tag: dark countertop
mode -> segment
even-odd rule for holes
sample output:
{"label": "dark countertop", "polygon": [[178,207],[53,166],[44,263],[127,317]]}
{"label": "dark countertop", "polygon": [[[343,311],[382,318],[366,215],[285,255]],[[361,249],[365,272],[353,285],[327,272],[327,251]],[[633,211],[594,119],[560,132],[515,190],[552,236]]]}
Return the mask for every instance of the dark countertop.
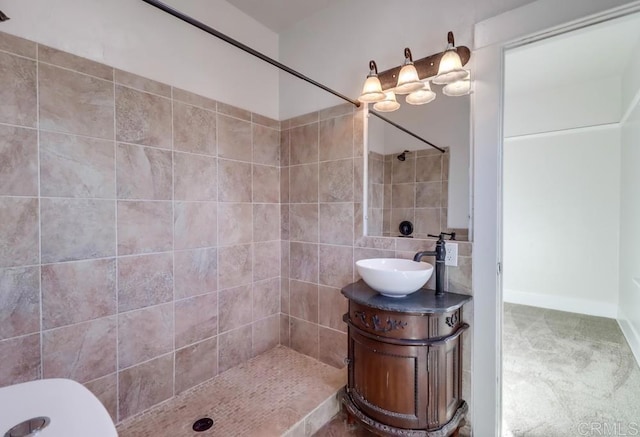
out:
{"label": "dark countertop", "polygon": [[342,289],[342,294],[357,303],[382,310],[414,314],[429,314],[444,313],[456,310],[466,303],[472,300],[471,296],[454,293],[445,292],[443,296],[436,297],[434,290],[427,289],[423,288],[405,297],[399,298],[394,298],[383,296],[368,286],[363,280],[348,285]]}

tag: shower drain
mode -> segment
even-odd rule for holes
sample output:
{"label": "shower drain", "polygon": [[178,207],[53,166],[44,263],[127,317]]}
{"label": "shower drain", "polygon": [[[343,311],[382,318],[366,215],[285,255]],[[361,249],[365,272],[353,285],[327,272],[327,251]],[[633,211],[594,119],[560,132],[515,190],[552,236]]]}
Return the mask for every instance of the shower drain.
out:
{"label": "shower drain", "polygon": [[214,423],[213,419],[207,417],[196,420],[194,423],[192,429],[197,432],[202,432],[208,430],[212,427]]}

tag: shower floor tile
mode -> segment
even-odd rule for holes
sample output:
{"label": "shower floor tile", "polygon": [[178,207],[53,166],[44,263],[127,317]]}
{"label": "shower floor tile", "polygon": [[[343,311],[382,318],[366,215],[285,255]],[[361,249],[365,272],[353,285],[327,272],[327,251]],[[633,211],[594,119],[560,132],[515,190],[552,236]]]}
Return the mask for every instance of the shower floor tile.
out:
{"label": "shower floor tile", "polygon": [[[337,411],[338,405],[334,395],[346,382],[346,369],[336,369],[285,347],[279,346],[219,375],[207,382],[193,388],[152,409],[123,421],[117,428],[120,437],[185,437],[198,436],[215,437],[253,436],[266,437],[287,435],[293,437],[309,435],[330,420]],[[193,422],[202,417],[211,417],[215,424],[209,431],[197,432],[192,431]]]}

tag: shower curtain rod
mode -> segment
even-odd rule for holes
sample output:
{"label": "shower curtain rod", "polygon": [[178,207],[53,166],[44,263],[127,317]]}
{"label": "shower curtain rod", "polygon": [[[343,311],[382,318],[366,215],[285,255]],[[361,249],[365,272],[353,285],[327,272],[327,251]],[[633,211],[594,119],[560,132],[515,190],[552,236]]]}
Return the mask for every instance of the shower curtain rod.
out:
{"label": "shower curtain rod", "polygon": [[[360,102],[352,99],[324,85],[266,55],[240,42],[217,30],[185,14],[164,3],[157,0],[141,0],[201,30],[226,42],[302,80],[326,91],[352,104],[357,107],[360,107]],[[444,153],[445,151],[405,128],[373,111],[370,111],[370,113],[419,140]]]}

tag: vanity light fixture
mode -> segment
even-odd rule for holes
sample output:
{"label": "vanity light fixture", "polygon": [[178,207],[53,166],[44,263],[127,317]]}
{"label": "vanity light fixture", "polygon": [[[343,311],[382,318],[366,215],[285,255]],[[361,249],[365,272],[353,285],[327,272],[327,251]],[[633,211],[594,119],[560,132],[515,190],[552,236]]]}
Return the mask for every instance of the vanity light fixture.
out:
{"label": "vanity light fixture", "polygon": [[396,94],[407,94],[406,102],[413,105],[427,104],[436,98],[436,94],[431,88],[429,81],[441,85],[445,85],[442,91],[445,96],[462,96],[471,93],[470,73],[462,67],[470,60],[470,50],[463,46],[455,46],[453,33],[449,31],[447,37],[448,43],[445,51],[414,61],[410,48],[405,48],[404,54],[405,58],[404,63],[400,66],[378,73],[376,64],[373,60],[369,62],[370,71],[364,84],[362,93],[358,100],[365,103],[374,103],[373,109],[382,112],[389,112],[397,110],[400,106],[396,99]]}
{"label": "vanity light fixture", "polygon": [[411,52],[409,48],[404,48],[404,54],[405,58],[404,63],[398,75],[398,81],[394,91],[397,94],[408,94],[422,88],[423,84],[419,79],[417,71],[414,65]]}
{"label": "vanity light fixture", "polygon": [[384,100],[385,96],[379,79],[378,78],[377,66],[374,60],[370,60],[369,65],[370,71],[364,84],[363,89],[361,94],[358,98],[359,101],[364,103],[377,102]]}

